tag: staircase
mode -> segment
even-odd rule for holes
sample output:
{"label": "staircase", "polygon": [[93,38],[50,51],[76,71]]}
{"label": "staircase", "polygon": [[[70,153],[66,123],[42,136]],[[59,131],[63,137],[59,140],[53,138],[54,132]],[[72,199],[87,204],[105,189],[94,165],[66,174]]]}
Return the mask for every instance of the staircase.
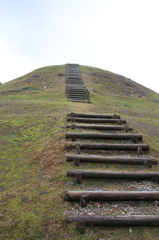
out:
{"label": "staircase", "polygon": [[67,64],[66,71],[66,95],[68,99],[69,100],[73,102],[90,102],[89,97],[89,93],[85,86],[84,85],[83,80],[80,73],[79,65],[77,64]]}
{"label": "staircase", "polygon": [[[143,144],[143,136],[140,134],[132,134],[133,129],[128,125],[126,120],[121,119],[121,117],[117,115],[90,114],[72,113],[67,114],[67,122],[71,122],[65,126],[71,130],[66,133],[67,145],[67,161],[73,163],[74,167],[73,169],[67,169],[67,176],[73,178],[74,184],[77,184],[79,190],[68,190],[65,194],[65,201],[74,202],[79,202],[81,207],[84,208],[89,204],[90,205],[95,201],[97,205],[101,202],[109,203],[114,202],[128,202],[134,201],[140,203],[140,201],[159,201],[159,191],[151,191],[148,189],[145,191],[106,191],[93,189],[93,183],[95,179],[105,181],[112,179],[117,182],[123,180],[128,181],[132,180],[139,181],[149,180],[159,183],[159,172],[145,171],[118,171],[94,170],[95,164],[108,164],[119,164],[140,165],[144,168],[150,168],[154,165],[157,165],[157,159],[142,155],[145,153],[149,153],[151,147],[147,144]],[[80,215],[74,214],[72,215],[68,214],[66,219],[67,223],[71,223],[76,222],[78,230],[82,233],[84,232],[87,226],[159,226],[159,215],[102,215],[92,215],[84,214]],[[82,189],[87,178],[92,180],[92,189],[85,191],[79,188],[81,183]],[[79,167],[81,162],[84,164],[88,162],[94,164],[92,169],[87,170],[81,169],[74,169]],[[85,128],[89,130],[89,132],[85,132]],[[79,121],[85,124],[78,124]]]}

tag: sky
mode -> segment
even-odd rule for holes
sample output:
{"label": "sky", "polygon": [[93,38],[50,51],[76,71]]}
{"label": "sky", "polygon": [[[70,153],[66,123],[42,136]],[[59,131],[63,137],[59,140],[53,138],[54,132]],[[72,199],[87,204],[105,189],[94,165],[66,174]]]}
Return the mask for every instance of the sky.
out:
{"label": "sky", "polygon": [[70,63],[79,63],[77,64],[101,68],[127,77],[159,93],[159,78],[158,74],[159,50],[159,32],[158,34],[159,16],[158,12],[159,6],[159,0],[0,0],[0,64],[1,68],[0,77],[0,82],[4,83],[28,73],[40,67]]}

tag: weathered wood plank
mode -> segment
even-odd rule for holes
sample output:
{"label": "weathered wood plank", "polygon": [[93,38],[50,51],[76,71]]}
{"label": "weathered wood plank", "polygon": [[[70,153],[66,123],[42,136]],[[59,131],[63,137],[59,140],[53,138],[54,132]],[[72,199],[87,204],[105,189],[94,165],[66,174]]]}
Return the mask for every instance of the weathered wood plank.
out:
{"label": "weathered wood plank", "polygon": [[115,164],[113,163],[130,164],[134,164],[141,165],[147,162],[151,162],[153,165],[157,165],[158,161],[157,159],[153,158],[149,158],[143,157],[145,158],[133,157],[107,157],[103,156],[85,155],[67,155],[67,161],[73,161],[74,158],[79,158],[80,161],[83,162],[103,163],[110,163]]}
{"label": "weathered wood plank", "polygon": [[87,125],[83,124],[67,124],[66,127],[69,128],[73,128],[88,129],[103,130],[119,130],[132,131],[133,129],[132,127],[119,125],[97,125],[85,124]]}
{"label": "weathered wood plank", "polygon": [[67,148],[70,149],[68,148],[72,149],[76,148],[76,145],[78,144],[79,145],[81,149],[88,150],[109,150],[126,151],[137,151],[139,147],[140,149],[141,147],[142,151],[149,151],[150,148],[148,144],[109,144],[87,143],[76,143],[76,144],[72,143],[67,143]]}
{"label": "weathered wood plank", "polygon": [[154,201],[159,200],[159,192],[157,191],[67,191],[66,194],[66,198],[64,198],[68,201],[80,201],[82,195],[87,196],[87,200],[96,201],[140,201]]}
{"label": "weathered wood plank", "polygon": [[[126,120],[116,119],[111,119],[97,118],[80,118],[74,117],[74,121],[79,122],[84,122],[99,123],[115,123],[122,124],[126,123]],[[71,121],[71,117],[67,117],[67,121]]]}
{"label": "weathered wood plank", "polygon": [[82,118],[80,117],[85,118],[83,117],[88,118],[104,118],[113,119],[111,118],[115,119],[119,119],[121,117],[119,115],[115,115],[103,114],[94,114],[80,113],[68,113],[67,116],[70,117],[72,115],[74,115],[74,117],[78,117]]}
{"label": "weathered wood plank", "polygon": [[125,172],[104,171],[86,170],[67,170],[67,176],[71,176],[72,177],[76,175],[79,175],[83,177],[81,178],[96,178],[113,179],[135,179],[142,180],[149,179],[153,179],[158,182],[159,180],[159,172]]}
{"label": "weathered wood plank", "polygon": [[103,133],[83,132],[82,133],[76,132],[66,132],[66,138],[72,138],[72,137],[88,139],[114,139],[112,140],[127,139],[135,141],[134,140],[136,139],[136,141],[141,141],[143,137],[141,134],[132,134],[116,133]]}
{"label": "weathered wood plank", "polygon": [[159,226],[159,215],[126,215],[128,216],[122,215],[117,215],[113,216],[107,215],[95,215],[91,216],[87,215],[68,215],[66,219],[67,223],[80,222],[86,222],[84,223],[88,226]]}

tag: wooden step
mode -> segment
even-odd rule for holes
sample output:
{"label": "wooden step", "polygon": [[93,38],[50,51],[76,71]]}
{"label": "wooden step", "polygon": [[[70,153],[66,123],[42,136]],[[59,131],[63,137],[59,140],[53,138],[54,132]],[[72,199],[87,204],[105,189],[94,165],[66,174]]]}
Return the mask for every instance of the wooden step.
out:
{"label": "wooden step", "polygon": [[83,79],[81,78],[75,78],[71,77],[66,79],[66,83],[69,82],[78,82],[76,83],[81,82],[83,83]]}
{"label": "wooden step", "polygon": [[86,89],[82,88],[78,88],[74,89],[70,89],[66,91],[69,93],[74,93],[72,94],[81,93],[87,93],[88,95],[88,91]]}
{"label": "wooden step", "polygon": [[92,114],[78,113],[68,113],[67,116],[69,117],[73,115],[75,116],[73,117],[88,118],[103,118],[114,119],[118,119],[121,117],[119,115],[115,115],[103,114]]}
{"label": "wooden step", "polygon": [[109,157],[102,156],[88,155],[81,155],[77,154],[79,155],[67,155],[67,161],[74,161],[75,165],[79,165],[81,161],[82,162],[87,162],[100,163],[104,163],[115,164],[113,163],[120,164],[126,164],[143,165],[157,165],[158,161],[157,159],[153,158],[149,158],[143,157],[145,158],[133,157],[117,157],[113,156]]}
{"label": "wooden step", "polygon": [[68,79],[67,77],[66,83],[71,83],[76,84],[77,83],[78,85],[79,82],[83,83],[83,80],[81,78],[77,79],[76,79],[69,77]]}
{"label": "wooden step", "polygon": [[83,82],[80,81],[76,82],[75,82],[70,81],[66,82],[66,86],[67,88],[69,85],[70,90],[72,88],[76,88],[74,89],[79,88],[84,88]]}
{"label": "wooden step", "polygon": [[74,91],[76,92],[72,91],[68,91],[67,94],[71,96],[72,95],[88,95],[88,93],[87,92],[82,90],[83,91]]}
{"label": "wooden step", "polygon": [[[118,119],[112,119],[96,118],[82,118],[74,117],[74,121],[79,122],[87,122],[91,123],[89,122],[94,123],[112,123],[125,124],[126,122],[126,120]],[[67,121],[71,121],[71,117],[67,117]]]}
{"label": "wooden step", "polygon": [[78,100],[79,99],[84,100],[89,98],[82,96],[84,97],[80,96],[73,96],[71,97],[67,97],[70,99],[77,99]]}
{"label": "wooden step", "polygon": [[70,99],[68,100],[72,102],[78,102],[89,103],[91,102],[87,99],[83,100],[79,100],[75,99],[76,100]]}
{"label": "wooden step", "polygon": [[86,95],[79,95],[75,96],[77,95],[71,95],[73,96],[68,95],[68,98],[75,98],[80,99],[78,98],[83,99],[87,99],[89,97]]}
{"label": "wooden step", "polygon": [[69,96],[88,96],[88,94],[84,92],[79,92],[81,93],[68,93]]}
{"label": "wooden step", "polygon": [[72,99],[70,98],[75,99],[87,99],[87,96],[81,96],[83,95],[79,96],[68,96],[68,98],[69,98]]}
{"label": "wooden step", "polygon": [[107,140],[111,139],[116,140],[122,139],[131,140],[136,143],[137,142],[142,140],[143,136],[140,134],[135,134],[121,133],[123,134],[119,133],[98,133],[90,132],[92,133],[86,132],[81,132],[83,133],[75,132],[66,132],[66,138],[71,138],[74,142],[77,138],[84,139],[109,139]]}
{"label": "wooden step", "polygon": [[67,98],[72,99],[78,99],[76,100],[80,99],[83,100],[88,99],[86,95],[85,97],[83,96],[72,96],[71,98],[71,96]]}
{"label": "wooden step", "polygon": [[79,72],[67,72],[67,76],[74,76],[76,79],[76,77],[80,77],[81,76]]}
{"label": "wooden step", "polygon": [[155,201],[159,200],[159,191],[66,191],[65,198],[65,200],[70,201],[81,201],[82,198],[85,198],[86,201]]}
{"label": "wooden step", "polygon": [[91,215],[93,216],[85,215],[68,215],[66,218],[66,223],[70,224],[75,222],[76,224],[77,229],[80,233],[84,233],[86,229],[86,226],[112,226],[137,226],[159,226],[159,215],[116,215],[112,216],[108,215]]}
{"label": "wooden step", "polygon": [[108,144],[92,143],[77,143],[75,144],[71,143],[67,143],[67,148],[70,149],[80,148],[82,150],[107,150],[124,151],[149,151],[150,148],[148,144]]}
{"label": "wooden step", "polygon": [[76,92],[72,91],[70,91],[69,90],[68,95],[87,95],[89,94],[85,91],[74,91]]}
{"label": "wooden step", "polygon": [[84,93],[89,94],[87,93],[89,92],[84,89],[77,89],[73,90],[71,88],[68,92],[69,94],[73,94]]}
{"label": "wooden step", "polygon": [[86,125],[82,124],[67,124],[66,127],[68,128],[77,129],[75,128],[84,129],[88,129],[103,130],[118,130],[116,131],[120,130],[127,131],[125,132],[131,131],[134,129],[128,126],[116,125],[96,125],[84,124]]}
{"label": "wooden step", "polygon": [[70,74],[68,73],[78,73],[79,75],[80,71],[79,73],[79,69],[75,68],[69,68],[71,69],[67,69],[66,72],[66,73]]}
{"label": "wooden step", "polygon": [[122,172],[106,171],[85,170],[67,170],[67,176],[70,177],[74,177],[75,182],[80,183],[78,184],[82,183],[82,178],[90,178],[107,179],[132,179],[141,180],[150,179],[156,181],[158,184],[159,182],[159,172],[125,172],[127,171]]}
{"label": "wooden step", "polygon": [[70,88],[66,91],[71,92],[80,92],[81,91],[88,92],[88,91],[85,87],[81,86],[77,88],[74,88],[74,86],[72,87],[68,87]]}
{"label": "wooden step", "polygon": [[66,88],[66,91],[69,92],[78,92],[83,91],[88,92],[88,90],[87,89],[82,86],[84,85],[78,85],[74,87],[75,86],[71,87],[70,88],[70,84],[69,87]]}
{"label": "wooden step", "polygon": [[71,75],[73,76],[70,75],[66,77],[66,81],[68,81],[72,79],[82,80],[81,76],[79,75],[80,76],[75,76]]}
{"label": "wooden step", "polygon": [[75,89],[73,90],[79,89],[83,89],[87,90],[84,85],[79,83],[80,84],[68,84],[70,83],[66,84],[66,89],[68,90],[70,90],[73,89],[71,90]]}
{"label": "wooden step", "polygon": [[72,79],[68,79],[70,80],[66,80],[66,85],[80,85],[78,86],[83,85],[84,87],[82,79],[80,79],[75,81]]}

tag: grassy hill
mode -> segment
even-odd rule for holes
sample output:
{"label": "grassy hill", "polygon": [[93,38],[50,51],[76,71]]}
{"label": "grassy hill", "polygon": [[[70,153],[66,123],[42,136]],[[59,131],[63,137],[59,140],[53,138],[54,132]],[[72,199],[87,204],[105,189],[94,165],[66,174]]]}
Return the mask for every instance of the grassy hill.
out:
{"label": "grassy hill", "polygon": [[[77,233],[73,225],[67,227],[64,222],[66,211],[75,206],[63,201],[62,196],[66,189],[72,189],[72,181],[66,177],[66,169],[73,168],[70,163],[66,163],[65,135],[66,113],[71,112],[117,114],[128,121],[130,126],[134,128],[134,133],[143,133],[144,143],[150,144],[151,148],[149,155],[154,157],[159,158],[159,94],[138,84],[130,79],[101,69],[85,66],[80,66],[81,73],[86,87],[89,90],[91,103],[77,103],[69,102],[65,96],[65,84],[66,78],[65,73],[66,65],[52,66],[41,68],[4,84],[0,85],[0,143],[1,147],[0,166],[2,173],[1,177],[0,234],[1,239],[31,240],[48,239],[46,240],[61,239],[129,239],[133,240],[140,239],[159,239],[159,232],[158,228],[139,227],[129,231],[129,228],[102,228],[88,229],[82,236]],[[107,165],[108,170],[116,170],[119,168],[114,165]],[[137,166],[132,168],[125,166],[121,169],[133,170],[139,170]],[[152,170],[155,171],[159,170],[158,166],[154,166]],[[87,164],[86,168],[93,168],[93,165]],[[101,168],[98,164],[97,169]]]}

